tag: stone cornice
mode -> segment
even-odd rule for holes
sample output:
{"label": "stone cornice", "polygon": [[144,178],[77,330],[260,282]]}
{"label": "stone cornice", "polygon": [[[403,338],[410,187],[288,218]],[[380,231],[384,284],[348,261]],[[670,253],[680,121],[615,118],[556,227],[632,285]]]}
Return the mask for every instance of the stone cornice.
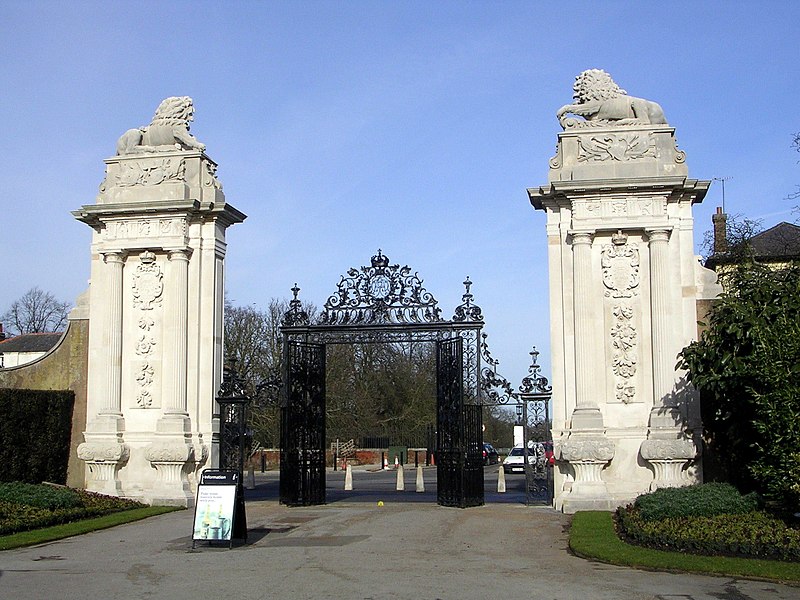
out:
{"label": "stone cornice", "polygon": [[692,204],[701,202],[705,196],[711,184],[711,180],[700,180],[679,176],[665,176],[663,177],[651,177],[620,179],[606,179],[575,181],[555,181],[539,187],[527,189],[530,203],[536,210],[544,210],[547,204],[556,203],[571,203],[573,199],[610,193],[618,193],[628,195],[651,195],[655,193],[662,195],[668,193],[671,199],[688,194],[692,196]]}

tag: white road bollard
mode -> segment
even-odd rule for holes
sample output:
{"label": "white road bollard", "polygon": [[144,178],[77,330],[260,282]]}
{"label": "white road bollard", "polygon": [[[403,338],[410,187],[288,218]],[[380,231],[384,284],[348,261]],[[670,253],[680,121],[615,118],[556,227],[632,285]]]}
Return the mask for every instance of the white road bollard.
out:
{"label": "white road bollard", "polygon": [[501,465],[499,469],[498,476],[497,493],[506,493],[506,485],[503,466]]}
{"label": "white road bollard", "polygon": [[402,464],[399,464],[397,471],[397,478],[396,491],[404,491],[404,469]]}
{"label": "white road bollard", "polygon": [[251,465],[248,470],[247,475],[245,482],[244,488],[250,490],[255,489],[254,467]]}
{"label": "white road bollard", "polygon": [[416,476],[416,492],[420,492],[420,493],[425,491],[424,485],[423,470],[423,466],[418,466]]}
{"label": "white road bollard", "polygon": [[345,482],[344,487],[344,491],[353,491],[352,470],[351,465],[348,463],[346,466]]}

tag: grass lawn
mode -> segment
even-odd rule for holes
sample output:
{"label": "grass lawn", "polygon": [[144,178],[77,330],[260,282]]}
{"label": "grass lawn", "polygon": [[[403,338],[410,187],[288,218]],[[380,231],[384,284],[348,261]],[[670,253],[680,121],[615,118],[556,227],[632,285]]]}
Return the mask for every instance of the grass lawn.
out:
{"label": "grass lawn", "polygon": [[1,536],[0,537],[0,551],[49,542],[102,529],[108,528],[181,509],[177,507],[155,506],[141,507],[74,522]]}
{"label": "grass lawn", "polygon": [[577,512],[573,518],[569,539],[570,548],[578,556],[612,564],[647,569],[696,573],[770,580],[787,583],[800,583],[800,563],[768,560],[713,556],[703,556],[650,549],[628,544],[619,539],[615,532],[611,513],[595,511]]}

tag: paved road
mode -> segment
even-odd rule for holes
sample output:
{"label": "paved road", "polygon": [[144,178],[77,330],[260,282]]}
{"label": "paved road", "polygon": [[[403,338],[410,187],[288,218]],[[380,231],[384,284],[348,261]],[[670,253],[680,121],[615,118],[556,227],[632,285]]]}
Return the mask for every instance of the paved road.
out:
{"label": "paved road", "polygon": [[570,555],[567,550],[568,517],[546,508],[535,508],[509,501],[466,510],[442,508],[431,502],[401,502],[398,495],[379,508],[375,502],[340,499],[318,508],[287,508],[270,499],[255,500],[256,496],[268,497],[275,476],[259,477],[259,486],[246,506],[250,533],[248,544],[231,549],[203,547],[191,551],[192,511],[178,512],[50,544],[0,553],[0,598],[22,600],[42,598],[124,600],[168,598],[172,600],[214,598],[281,599],[464,600],[503,599],[582,600],[798,600],[800,589],[777,584],[713,577],[647,572],[593,563]]}

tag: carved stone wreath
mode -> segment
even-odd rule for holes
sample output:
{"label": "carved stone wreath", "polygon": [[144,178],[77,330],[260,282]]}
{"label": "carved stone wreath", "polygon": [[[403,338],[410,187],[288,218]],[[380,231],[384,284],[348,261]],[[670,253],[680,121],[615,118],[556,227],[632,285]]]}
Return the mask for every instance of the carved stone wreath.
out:
{"label": "carved stone wreath", "polygon": [[349,269],[346,276],[342,276],[337,287],[338,291],[328,298],[319,323],[327,325],[405,323],[432,323],[441,321],[441,311],[438,307],[438,301],[423,287],[421,278],[407,266],[390,265],[389,260],[379,249],[377,254],[371,258],[371,266]]}

